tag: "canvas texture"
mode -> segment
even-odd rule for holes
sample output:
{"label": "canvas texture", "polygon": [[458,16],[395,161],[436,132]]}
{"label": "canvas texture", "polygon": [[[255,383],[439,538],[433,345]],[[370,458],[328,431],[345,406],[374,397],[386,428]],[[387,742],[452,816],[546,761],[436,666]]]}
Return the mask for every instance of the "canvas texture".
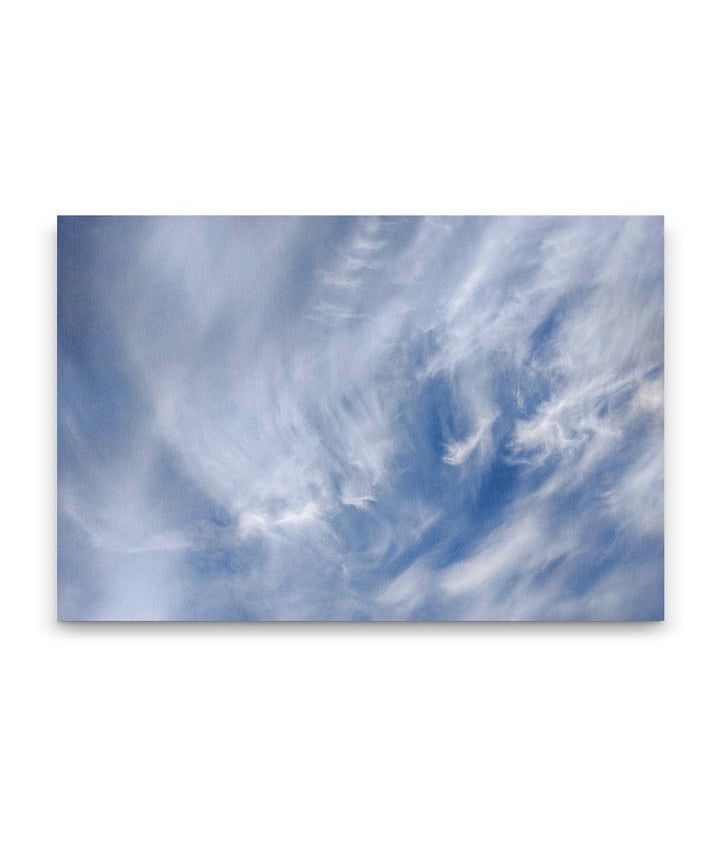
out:
{"label": "canvas texture", "polygon": [[663,619],[663,470],[663,217],[67,217],[58,217],[58,618],[73,621],[634,621]]}

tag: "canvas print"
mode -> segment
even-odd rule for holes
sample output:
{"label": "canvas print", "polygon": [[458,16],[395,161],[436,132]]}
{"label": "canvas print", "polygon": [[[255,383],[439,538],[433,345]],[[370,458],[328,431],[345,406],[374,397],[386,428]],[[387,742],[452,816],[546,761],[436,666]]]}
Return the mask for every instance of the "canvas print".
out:
{"label": "canvas print", "polygon": [[58,617],[63,620],[369,621],[658,620],[663,617],[663,219],[659,217],[67,217],[58,218]]}

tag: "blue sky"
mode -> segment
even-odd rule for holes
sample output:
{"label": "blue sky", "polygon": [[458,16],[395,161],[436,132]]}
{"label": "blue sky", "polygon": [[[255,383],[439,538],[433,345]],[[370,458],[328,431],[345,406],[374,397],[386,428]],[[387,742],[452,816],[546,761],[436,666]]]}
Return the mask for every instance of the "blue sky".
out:
{"label": "blue sky", "polygon": [[663,616],[663,220],[658,217],[236,217],[61,217],[58,221],[58,611],[60,619],[283,620],[655,620]]}

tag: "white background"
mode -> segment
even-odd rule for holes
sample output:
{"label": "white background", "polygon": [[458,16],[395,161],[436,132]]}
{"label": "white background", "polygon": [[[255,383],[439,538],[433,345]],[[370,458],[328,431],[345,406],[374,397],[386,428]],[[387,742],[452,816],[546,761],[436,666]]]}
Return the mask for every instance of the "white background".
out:
{"label": "white background", "polygon": [[[8,4],[2,23],[2,361],[2,723],[0,848],[7,854],[357,854],[440,853],[665,854],[718,852],[717,629],[720,606],[718,532],[718,30],[712,3],[614,2],[314,2],[290,3],[76,2]],[[662,213],[666,215],[667,415],[667,621],[656,625],[336,626],[84,626],[55,624],[55,335],[54,218],[57,213],[430,213]]]}

